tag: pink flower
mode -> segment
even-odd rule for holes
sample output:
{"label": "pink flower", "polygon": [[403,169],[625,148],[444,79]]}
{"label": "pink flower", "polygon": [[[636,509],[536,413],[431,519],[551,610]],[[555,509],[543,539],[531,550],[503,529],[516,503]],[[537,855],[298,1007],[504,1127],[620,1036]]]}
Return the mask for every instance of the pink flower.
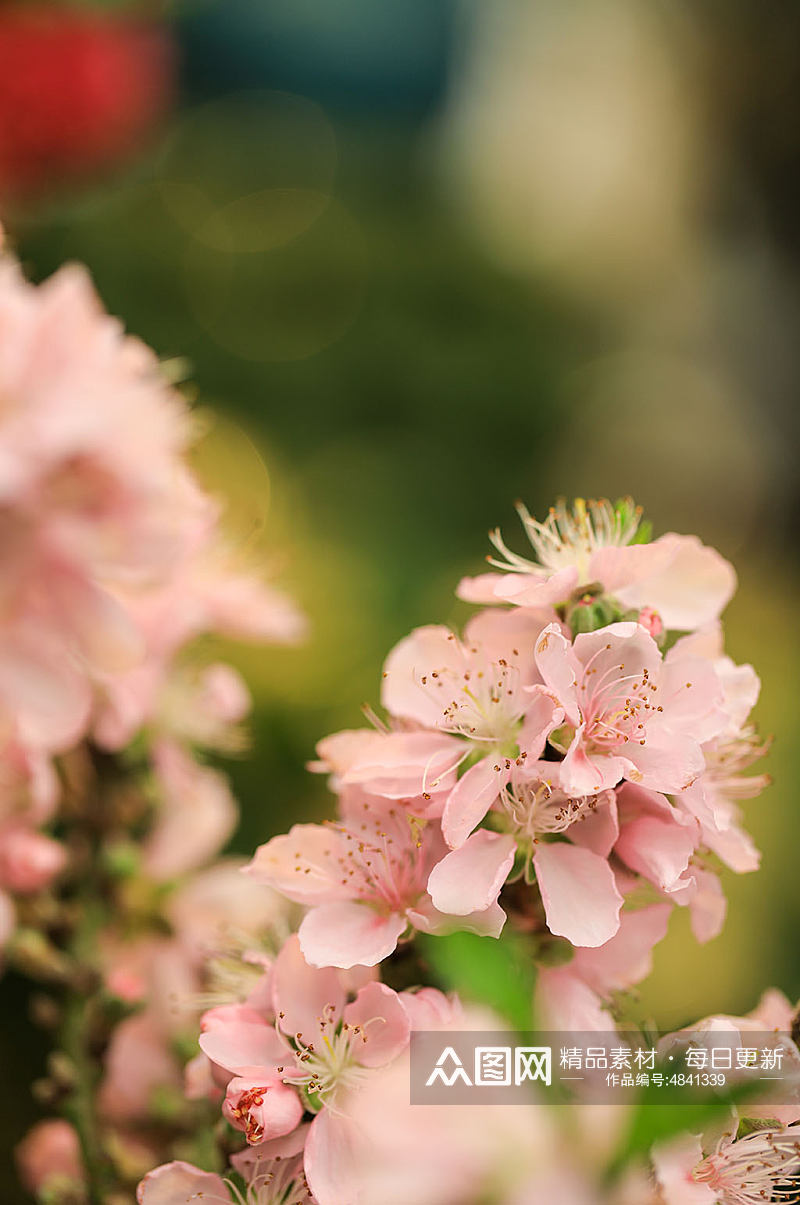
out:
{"label": "pink flower", "polygon": [[517,507],[537,559],[530,561],[509,551],[497,530],[490,537],[502,559],[490,562],[508,574],[487,574],[460,582],[458,594],[470,602],[508,602],[544,613],[564,602],[580,588],[597,584],[624,608],[640,611],[644,608],[666,628],[677,630],[693,630],[716,619],[735,591],[736,577],[732,567],[715,550],[705,547],[695,536],[664,535],[652,543],[635,543],[642,512],[628,498],[614,507],[606,500],[587,504],[579,498],[570,512],[563,499],[542,524],[536,521],[520,503]]}
{"label": "pink flower", "polygon": [[[432,870],[428,886],[435,907],[454,913],[472,911],[489,891],[498,892],[515,862],[521,860],[527,882],[537,881],[549,929],[578,945],[602,945],[617,931],[622,898],[607,859],[618,833],[614,792],[571,797],[562,789],[559,763],[521,761],[496,771],[501,791],[493,803],[492,819],[502,832],[477,829]],[[443,822],[445,826],[451,804],[449,800]]]}
{"label": "pink flower", "polygon": [[704,1157],[700,1139],[689,1135],[655,1146],[652,1157],[665,1205],[762,1205],[764,1201],[791,1200],[796,1191],[796,1174],[800,1168],[800,1127],[774,1126],[754,1131],[738,1139],[729,1133],[722,1136],[712,1153]]}
{"label": "pink flower", "polygon": [[199,764],[178,745],[162,739],[153,749],[153,762],[157,783],[161,791],[161,805],[156,814],[155,823],[145,842],[143,864],[149,875],[160,880],[175,878],[206,862],[224,845],[236,825],[237,811],[227,780],[217,771]]}
{"label": "pink flower", "polygon": [[56,1181],[79,1185],[84,1182],[85,1177],[78,1136],[73,1127],[65,1120],[47,1120],[34,1125],[17,1147],[15,1153],[17,1166],[21,1182],[26,1190],[37,1197]]}
{"label": "pink flower", "polygon": [[487,612],[477,615],[467,627],[463,643],[445,627],[420,628],[395,647],[385,663],[381,700],[389,712],[400,721],[419,723],[451,734],[464,742],[457,761],[469,758],[472,764],[448,794],[443,825],[448,844],[459,845],[487,812],[507,782],[514,762],[540,756],[548,733],[564,719],[553,698],[538,688],[532,698],[531,689],[539,679],[532,651],[542,625],[526,614]]}
{"label": "pink flower", "polygon": [[138,1205],[191,1205],[200,1198],[209,1205],[316,1205],[308,1189],[303,1168],[302,1153],[307,1127],[300,1127],[293,1134],[254,1146],[231,1158],[234,1169],[242,1175],[245,1181],[244,1196],[229,1180],[179,1161],[164,1165],[149,1173],[137,1188]]}
{"label": "pink flower", "polygon": [[199,1045],[221,1074],[228,1077],[226,1115],[239,1123],[252,1143],[263,1125],[268,1133],[275,1125],[286,1126],[290,1117],[285,1098],[277,1097],[277,1089],[300,1092],[315,1113],[305,1144],[305,1169],[309,1185],[320,1205],[332,1205],[348,1197],[337,1196],[353,1136],[348,1114],[352,1101],[378,1068],[391,1064],[408,1046],[412,1023],[433,1027],[453,1009],[444,996],[430,989],[417,995],[398,994],[375,980],[359,987],[348,1004],[349,984],[341,971],[311,967],[304,958],[297,936],[286,941],[269,975],[272,1008],[239,1007],[215,1010],[206,1016]]}
{"label": "pink flower", "polygon": [[[409,927],[431,932],[458,926],[497,936],[506,917],[496,901],[505,873],[475,893],[475,906],[454,916],[434,906],[428,893],[428,876],[447,850],[437,821],[418,820],[386,801],[357,796],[344,801],[342,821],[326,825],[298,825],[259,848],[248,870],[251,874],[300,904],[311,905],[297,934],[305,957],[312,965],[348,968],[358,964],[373,966],[389,955]],[[512,853],[505,868],[506,874],[514,858]],[[487,842],[497,835],[484,833]]]}
{"label": "pink flower", "polygon": [[695,780],[705,767],[701,744],[719,734],[725,723],[720,685],[712,667],[706,661],[663,658],[651,636],[637,623],[623,622],[577,636],[572,646],[554,624],[545,629],[536,645],[536,660],[545,683],[563,708],[568,726],[563,737],[562,785],[571,792],[589,793],[612,787],[623,778],[666,792],[683,790]]}
{"label": "pink flower", "polygon": [[[796,1010],[782,993],[773,988],[763,994],[756,1008],[744,1016],[720,1014],[707,1017],[686,1028],[662,1038],[658,1048],[663,1052],[685,1050],[687,1041],[696,1046],[702,1046],[705,1039],[711,1047],[721,1034],[730,1048],[770,1045],[780,1052],[780,1063],[784,1082],[781,1088],[789,1099],[783,1104],[759,1103],[758,1099],[747,1102],[747,1117],[778,1121],[785,1126],[800,1121],[800,1050],[792,1036]],[[736,1076],[735,1071],[727,1076],[732,1084]],[[800,1124],[796,1132],[800,1137]]]}

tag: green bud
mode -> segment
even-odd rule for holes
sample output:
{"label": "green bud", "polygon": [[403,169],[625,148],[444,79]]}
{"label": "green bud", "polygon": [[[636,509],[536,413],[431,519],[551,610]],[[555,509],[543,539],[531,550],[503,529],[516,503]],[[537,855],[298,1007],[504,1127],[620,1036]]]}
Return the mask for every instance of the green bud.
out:
{"label": "green bud", "polygon": [[67,979],[71,970],[69,961],[65,955],[53,945],[45,935],[35,929],[25,928],[17,931],[12,938],[7,949],[8,960],[18,971],[32,979],[44,982],[62,983]]}
{"label": "green bud", "polygon": [[619,620],[623,615],[616,601],[605,595],[596,595],[586,592],[569,604],[565,618],[574,636],[595,631]]}
{"label": "green bud", "polygon": [[118,841],[105,847],[103,851],[103,862],[105,870],[115,879],[129,879],[138,873],[141,861],[139,849],[133,843],[125,841]]}

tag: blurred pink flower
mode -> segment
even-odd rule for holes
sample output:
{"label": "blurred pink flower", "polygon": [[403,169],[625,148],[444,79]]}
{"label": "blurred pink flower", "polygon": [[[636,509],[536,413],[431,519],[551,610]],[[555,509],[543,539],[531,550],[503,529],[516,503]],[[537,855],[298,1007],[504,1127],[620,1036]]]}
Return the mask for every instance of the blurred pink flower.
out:
{"label": "blurred pink flower", "polygon": [[85,1177],[78,1136],[74,1128],[66,1120],[45,1120],[33,1126],[16,1148],[15,1153],[17,1168],[23,1187],[38,1198],[55,1179],[81,1185]]}
{"label": "blurred pink flower", "polygon": [[156,813],[154,826],[144,842],[143,865],[149,875],[159,880],[176,878],[208,861],[226,842],[236,825],[238,813],[227,779],[220,772],[197,763],[186,750],[168,740],[160,740],[153,749],[153,766],[160,795],[160,805]]}

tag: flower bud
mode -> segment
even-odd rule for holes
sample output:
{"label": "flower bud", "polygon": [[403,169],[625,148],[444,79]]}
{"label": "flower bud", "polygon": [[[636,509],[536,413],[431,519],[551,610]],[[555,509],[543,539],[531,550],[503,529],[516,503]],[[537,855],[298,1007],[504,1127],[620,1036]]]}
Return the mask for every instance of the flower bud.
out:
{"label": "flower bud", "polygon": [[583,633],[591,632],[615,622],[621,618],[621,612],[615,601],[607,596],[586,591],[567,606],[566,620],[574,636]]}

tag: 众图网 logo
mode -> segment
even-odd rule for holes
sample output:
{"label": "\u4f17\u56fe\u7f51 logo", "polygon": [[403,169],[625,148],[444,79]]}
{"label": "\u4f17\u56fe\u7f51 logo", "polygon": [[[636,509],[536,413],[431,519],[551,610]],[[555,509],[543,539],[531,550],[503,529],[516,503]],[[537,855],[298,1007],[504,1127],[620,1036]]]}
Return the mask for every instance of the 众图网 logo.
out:
{"label": "\u4f17\u56fe\u7f51 logo", "polygon": [[438,1083],[448,1088],[460,1083],[463,1087],[518,1086],[528,1083],[539,1082],[549,1087],[552,1081],[552,1055],[550,1047],[517,1046],[476,1046],[473,1059],[468,1069],[453,1047],[448,1045],[443,1048],[425,1083],[426,1089]]}

